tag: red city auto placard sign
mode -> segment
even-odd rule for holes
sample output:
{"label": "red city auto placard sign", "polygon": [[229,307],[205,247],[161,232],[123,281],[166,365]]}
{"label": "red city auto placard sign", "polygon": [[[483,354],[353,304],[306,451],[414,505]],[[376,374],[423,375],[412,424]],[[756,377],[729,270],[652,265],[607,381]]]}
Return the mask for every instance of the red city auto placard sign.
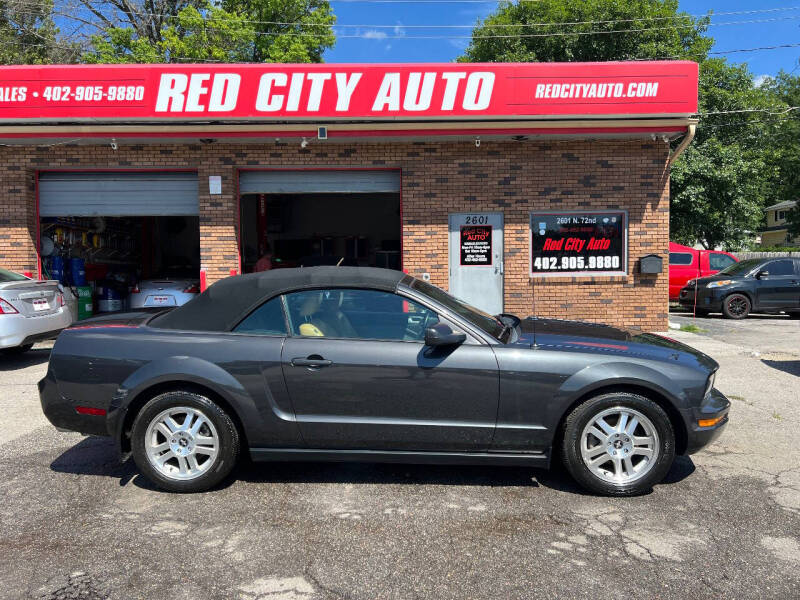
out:
{"label": "red city auto placard sign", "polygon": [[317,119],[333,120],[360,119],[381,120],[440,118],[542,118],[550,116],[632,115],[637,116],[686,116],[697,112],[698,64],[684,61],[654,62],[482,64],[288,65],[281,64],[187,65],[65,65],[0,67],[0,121],[144,121]]}

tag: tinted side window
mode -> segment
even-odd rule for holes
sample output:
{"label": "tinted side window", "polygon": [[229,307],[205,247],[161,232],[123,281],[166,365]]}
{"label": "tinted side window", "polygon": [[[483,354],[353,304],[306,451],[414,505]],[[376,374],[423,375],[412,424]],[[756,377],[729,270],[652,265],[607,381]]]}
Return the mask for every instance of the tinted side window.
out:
{"label": "tinted side window", "polygon": [[404,341],[424,341],[425,329],[438,322],[438,315],[419,304],[396,294],[374,290],[347,289],[306,290],[288,294],[287,298],[292,334],[301,336]]}
{"label": "tinted side window", "polygon": [[713,253],[709,255],[709,261],[710,269],[715,270],[721,270],[725,268],[736,261],[731,257],[727,255],[723,254],[713,254]]}
{"label": "tinted side window", "polygon": [[770,276],[794,275],[794,266],[792,260],[779,260],[768,263],[762,269],[768,271]]}
{"label": "tinted side window", "polygon": [[280,297],[276,297],[266,302],[256,309],[234,328],[233,332],[263,335],[287,335],[286,325]]}
{"label": "tinted side window", "polygon": [[669,265],[691,265],[693,260],[693,255],[690,253],[685,253],[671,252],[669,255]]}

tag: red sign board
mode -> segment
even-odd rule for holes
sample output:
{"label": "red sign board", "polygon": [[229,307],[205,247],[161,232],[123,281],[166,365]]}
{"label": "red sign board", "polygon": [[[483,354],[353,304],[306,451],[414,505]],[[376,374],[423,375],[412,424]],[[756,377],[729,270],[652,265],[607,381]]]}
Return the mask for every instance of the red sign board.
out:
{"label": "red sign board", "polygon": [[195,65],[73,65],[0,67],[0,121],[48,122],[89,120],[110,122],[216,120],[279,120],[294,119],[337,120],[358,119],[381,120],[441,118],[473,119],[620,116],[685,116],[697,112],[698,68],[696,62],[654,62],[474,64],[285,65],[281,64]]}

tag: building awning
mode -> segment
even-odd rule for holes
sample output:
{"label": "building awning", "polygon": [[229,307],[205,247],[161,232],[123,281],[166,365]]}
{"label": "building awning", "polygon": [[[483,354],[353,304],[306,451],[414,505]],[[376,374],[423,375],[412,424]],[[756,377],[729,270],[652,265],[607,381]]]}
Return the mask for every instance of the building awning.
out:
{"label": "building awning", "polygon": [[209,64],[192,65],[61,65],[0,67],[0,139],[7,143],[40,143],[51,140],[71,140],[95,143],[99,139],[133,139],[137,142],[231,138],[243,141],[291,137],[326,137],[331,140],[374,139],[422,139],[479,136],[487,139],[525,136],[586,137],[674,136],[683,133],[697,110],[698,64],[686,61],[645,62],[481,64],[476,63],[355,65]]}

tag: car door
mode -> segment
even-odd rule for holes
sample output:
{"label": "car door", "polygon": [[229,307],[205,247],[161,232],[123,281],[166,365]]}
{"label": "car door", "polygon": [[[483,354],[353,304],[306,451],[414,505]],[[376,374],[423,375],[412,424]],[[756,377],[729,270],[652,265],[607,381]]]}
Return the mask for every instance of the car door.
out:
{"label": "car door", "polygon": [[777,309],[794,308],[800,305],[800,279],[795,269],[794,261],[790,259],[778,259],[766,263],[757,274],[757,291],[759,308],[766,309]]}
{"label": "car door", "polygon": [[301,432],[307,446],[314,448],[425,451],[480,451],[488,448],[495,428],[498,400],[499,374],[493,351],[488,345],[470,336],[464,344],[444,349],[427,347],[424,343],[425,327],[444,321],[436,312],[411,299],[390,292],[362,289],[299,290],[284,297],[292,333],[284,345],[282,356],[283,372]]}

